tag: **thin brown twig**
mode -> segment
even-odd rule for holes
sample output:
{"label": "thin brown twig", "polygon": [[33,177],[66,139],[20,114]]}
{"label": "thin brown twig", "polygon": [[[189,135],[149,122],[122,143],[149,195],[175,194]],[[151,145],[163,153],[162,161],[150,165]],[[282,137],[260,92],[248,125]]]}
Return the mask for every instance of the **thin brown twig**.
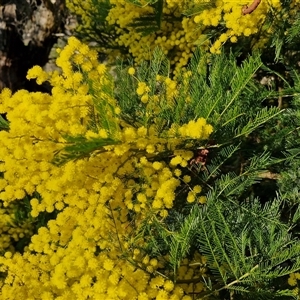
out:
{"label": "thin brown twig", "polygon": [[254,0],[251,5],[247,6],[243,6],[242,11],[242,13],[243,15],[250,14],[257,8],[261,1],[262,0]]}

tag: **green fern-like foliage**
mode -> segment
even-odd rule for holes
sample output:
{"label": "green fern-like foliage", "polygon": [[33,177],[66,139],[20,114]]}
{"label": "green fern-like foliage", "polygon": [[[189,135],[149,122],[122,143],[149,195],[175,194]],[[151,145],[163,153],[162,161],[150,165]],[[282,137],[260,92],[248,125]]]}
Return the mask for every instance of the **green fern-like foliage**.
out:
{"label": "green fern-like foliage", "polygon": [[4,117],[0,115],[0,130],[8,130],[9,128],[9,122],[7,120],[6,121]]}
{"label": "green fern-like foliage", "polygon": [[159,30],[161,29],[161,25],[163,13],[164,0],[152,1],[148,1],[146,5],[145,3],[144,5],[139,1],[135,0],[131,0],[127,2],[129,2],[135,5],[141,6],[141,7],[149,5],[149,6],[153,8],[153,12],[152,14],[148,14],[138,18],[135,18],[134,22],[129,25],[134,28],[135,28],[137,32],[141,32],[142,34],[146,35]]}
{"label": "green fern-like foliage", "polygon": [[300,138],[299,134],[300,122],[299,123],[300,117],[299,111],[300,105],[300,77],[298,71],[292,70],[291,75],[293,80],[292,87],[291,85],[287,88],[287,92],[291,101],[291,107],[288,114],[284,115],[282,122],[286,128],[285,146],[286,152],[285,154],[287,159],[285,163],[285,168],[281,174],[281,176],[278,181],[280,192],[282,197],[290,206],[287,214],[289,215],[294,209],[297,209],[300,199],[299,180],[300,176],[299,172]]}
{"label": "green fern-like foliage", "polygon": [[[196,284],[200,282],[206,287],[203,291],[194,295],[198,299],[213,299],[217,294],[220,299],[272,299],[282,297],[292,298],[292,292],[283,285],[278,285],[278,280],[300,269],[300,242],[294,231],[300,216],[300,210],[295,206],[289,212],[289,217],[283,216],[284,198],[273,193],[262,198],[256,197],[255,188],[259,187],[264,188],[266,174],[272,174],[272,168],[279,163],[291,161],[297,155],[286,151],[286,156],[274,157],[272,145],[264,150],[261,146],[263,136],[257,133],[271,123],[291,119],[297,110],[263,106],[264,102],[278,93],[256,83],[255,74],[263,65],[258,53],[238,65],[234,56],[222,54],[208,58],[204,53],[196,52],[188,68],[191,75],[186,77],[183,72],[178,79],[178,93],[173,100],[175,104],[171,110],[166,98],[166,83],[157,81],[157,75],[168,77],[170,73],[169,63],[160,49],[156,49],[150,62],[145,62],[136,68],[135,76],[129,75],[127,66],[120,60],[114,70],[113,85],[103,86],[90,86],[91,95],[103,94],[115,98],[121,110],[119,123],[122,128],[122,121],[134,127],[156,125],[162,130],[170,127],[171,123],[184,124],[190,120],[202,117],[214,126],[214,131],[206,145],[194,143],[181,145],[186,149],[197,151],[208,150],[207,160],[200,164],[192,163],[182,171],[192,176],[192,184],[200,184],[203,188],[201,196],[206,196],[206,204],[189,204],[183,201],[187,193],[186,185],[181,185],[176,191],[176,200],[167,218],[160,220],[153,218],[152,211],[129,237],[134,245],[142,239],[147,242],[140,248],[151,257],[168,257],[165,268],[157,271],[162,275],[180,284]],[[87,157],[105,149],[104,146],[120,142],[112,138],[104,140],[86,140],[80,137],[65,137],[69,144],[57,156],[58,162]],[[103,98],[94,96],[90,117],[90,129],[97,131],[97,126],[107,128],[108,132],[115,130],[114,123],[107,112],[113,112],[113,108]],[[206,258],[205,267],[209,273],[190,280],[179,279],[178,272],[184,259],[193,257],[198,252]],[[149,94],[158,95],[160,109],[158,114],[146,109],[135,92],[139,82],[145,82],[150,89]],[[298,83],[287,88],[284,92],[297,94]],[[156,155],[167,162],[169,153],[157,153]],[[124,252],[124,258],[131,260]],[[293,77],[298,78],[296,72]]]}
{"label": "green fern-like foliage", "polygon": [[[158,104],[162,107],[160,117],[170,123],[175,122],[181,124],[187,123],[189,120],[201,117],[207,119],[209,123],[213,125],[215,133],[212,138],[218,137],[218,144],[226,143],[233,139],[238,139],[249,135],[255,130],[281,112],[277,107],[262,108],[263,101],[270,96],[270,92],[253,79],[254,75],[262,65],[259,55],[252,56],[239,67],[236,62],[233,53],[229,57],[224,54],[212,57],[207,70],[203,68],[203,64],[208,58],[198,50],[191,61],[188,69],[192,75],[187,80],[183,75],[179,78],[178,95],[174,100],[177,104],[170,110],[163,100]],[[141,107],[140,101],[135,92],[137,85],[136,80],[126,73],[123,66],[120,62],[116,69],[116,83],[118,100],[125,118],[131,123],[142,122],[144,112]],[[153,93],[157,88],[162,95],[166,88],[164,84],[159,85],[156,81],[156,75],[169,76],[170,68],[168,61],[161,51],[157,49],[149,63],[144,62],[137,70],[136,78],[140,81],[147,83]],[[188,96],[190,97],[190,101],[186,102]],[[188,94],[184,93],[188,89]]]}
{"label": "green fern-like foliage", "polygon": [[[116,28],[109,25],[106,19],[110,10],[112,6],[109,0],[91,0],[91,5],[94,9],[86,9],[82,3],[78,2],[72,2],[72,5],[74,5],[74,10],[83,10],[86,14],[85,18],[89,18],[89,23],[86,27],[86,20],[83,20],[81,15],[78,18],[78,23],[81,24],[77,29],[77,34],[80,39],[92,41],[100,45],[105,45],[105,50],[111,50],[118,49],[122,51],[126,51],[125,49],[121,49],[116,43],[115,40],[117,36]],[[100,52],[98,57],[102,60],[106,58],[106,53]]]}
{"label": "green fern-like foliage", "polygon": [[[258,289],[262,291],[265,299],[273,299],[274,296],[281,294],[291,295],[291,291],[282,291],[274,290],[274,284],[273,280],[299,270],[300,266],[299,250],[300,244],[298,240],[293,239],[289,233],[289,226],[279,221],[281,200],[276,200],[269,204],[264,206],[257,200],[247,204],[239,205],[235,207],[217,199],[215,194],[211,192],[208,196],[207,208],[203,209],[196,208],[195,218],[199,218],[197,232],[199,247],[208,259],[215,280],[209,288],[213,290],[218,289],[220,292],[222,289],[233,290],[239,292],[250,293]],[[210,293],[204,293],[206,298]]]}

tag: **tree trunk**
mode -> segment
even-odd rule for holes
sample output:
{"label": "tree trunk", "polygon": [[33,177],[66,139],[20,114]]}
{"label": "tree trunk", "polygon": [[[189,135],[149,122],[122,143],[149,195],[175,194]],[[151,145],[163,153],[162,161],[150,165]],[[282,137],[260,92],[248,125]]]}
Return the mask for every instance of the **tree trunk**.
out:
{"label": "tree trunk", "polygon": [[0,1],[0,90],[7,87],[14,91],[24,88],[30,91],[50,91],[50,87],[46,85],[42,86],[38,86],[34,81],[27,81],[26,76],[27,72],[32,66],[37,65],[43,66],[47,63],[50,51],[57,40],[57,34],[64,32],[65,8],[65,0],[10,0]]}

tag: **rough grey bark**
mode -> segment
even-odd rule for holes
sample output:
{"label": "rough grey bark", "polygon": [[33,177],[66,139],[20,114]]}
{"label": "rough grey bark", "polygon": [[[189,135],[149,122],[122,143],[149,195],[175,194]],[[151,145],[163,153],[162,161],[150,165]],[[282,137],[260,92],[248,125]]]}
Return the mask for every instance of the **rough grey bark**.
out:
{"label": "rough grey bark", "polygon": [[44,91],[48,91],[48,86],[37,86],[34,81],[27,81],[26,76],[28,69],[35,65],[43,66],[47,63],[50,51],[57,40],[57,34],[64,32],[65,11],[65,0],[10,0],[0,1],[0,90],[5,87],[9,88],[13,91],[24,88],[30,91],[40,90]]}

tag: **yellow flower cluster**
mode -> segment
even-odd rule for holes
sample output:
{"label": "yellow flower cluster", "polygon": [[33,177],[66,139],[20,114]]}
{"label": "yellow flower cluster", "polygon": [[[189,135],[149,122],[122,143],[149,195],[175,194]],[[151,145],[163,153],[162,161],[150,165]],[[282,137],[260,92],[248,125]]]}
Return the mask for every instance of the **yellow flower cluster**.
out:
{"label": "yellow flower cluster", "polygon": [[[45,226],[40,228],[23,254],[7,252],[0,259],[0,272],[7,274],[0,284],[0,299],[20,299],[65,300],[74,299],[124,299],[191,300],[192,285],[178,285],[160,274],[169,258],[149,257],[144,249],[148,238],[136,235],[145,220],[162,222],[168,215],[175,201],[177,188],[183,184],[192,191],[181,201],[192,202],[201,196],[201,186],[192,184],[188,166],[193,153],[182,146],[186,140],[206,140],[213,129],[202,117],[181,126],[175,124],[169,129],[159,130],[155,123],[146,127],[141,125],[134,127],[121,122],[121,111],[113,97],[113,78],[107,74],[105,66],[98,63],[96,53],[72,36],[57,58],[57,64],[63,71],[46,74],[39,68],[35,67],[28,72],[28,78],[36,78],[40,83],[47,79],[53,85],[52,94],[32,93],[22,90],[12,95],[7,88],[0,95],[0,111],[6,113],[10,126],[9,131],[0,131],[0,170],[3,174],[0,190],[0,198],[7,207],[27,194],[31,196],[31,216],[36,217],[42,212],[58,212],[57,217]],[[82,137],[88,142],[112,139],[116,142],[90,152],[87,157],[69,161],[62,165],[53,164],[53,159],[68,154],[64,147],[73,147],[67,136]],[[151,93],[147,83],[138,81],[136,94],[139,98],[149,94],[149,101],[140,104],[151,108],[160,95]],[[163,79],[169,89],[165,98],[173,99],[174,81]],[[188,279],[200,274],[189,269]],[[96,120],[97,126],[90,127],[91,119]],[[135,70],[129,69],[130,76],[134,76]],[[204,289],[199,284],[196,291]],[[34,198],[34,193],[39,194],[39,198]],[[184,271],[179,271],[179,276],[183,276]]]}
{"label": "yellow flower cluster", "polygon": [[195,284],[189,283],[188,282],[189,279],[207,277],[206,270],[207,272],[206,263],[206,259],[198,253],[195,253],[194,258],[191,260],[185,259],[182,261],[180,266],[178,270],[178,282],[184,281],[184,283],[179,284],[181,288],[185,291],[187,291],[190,293],[196,293],[196,294],[204,290],[205,290],[204,284],[201,282],[196,282]]}
{"label": "yellow flower cluster", "polygon": [[165,1],[163,11],[164,16],[161,23],[161,28],[145,35],[134,27],[131,27],[133,20],[154,13],[154,8],[149,6],[137,6],[127,1],[119,1],[111,0],[112,7],[107,18],[108,23],[113,26],[117,26],[118,37],[116,41],[120,47],[126,47],[135,59],[136,62],[149,59],[155,47],[159,46],[163,49],[165,54],[169,57],[172,65],[175,66],[175,75],[179,73],[182,68],[187,65],[188,60],[192,57],[192,52],[196,47],[194,43],[199,33],[195,31],[196,25],[193,20],[187,17],[181,18],[184,6],[184,1]]}
{"label": "yellow flower cluster", "polygon": [[204,10],[200,13],[194,16],[194,22],[198,24],[201,28],[215,27],[221,25],[222,23],[223,29],[215,42],[211,45],[210,50],[211,53],[219,53],[222,46],[228,41],[232,43],[236,43],[239,37],[246,37],[260,32],[260,42],[254,47],[264,47],[263,43],[267,41],[267,37],[270,32],[270,28],[263,27],[264,22],[268,13],[274,10],[280,12],[281,4],[279,0],[261,1],[257,7],[252,12],[247,14],[243,14],[243,8],[253,3],[250,1],[240,1],[218,0],[215,7]]}
{"label": "yellow flower cluster", "polygon": [[298,280],[300,280],[300,273],[298,272],[296,273],[291,273],[289,276],[288,280],[288,284],[292,287],[293,287],[293,292],[296,297],[299,297],[300,293],[299,289],[298,285],[299,286]]}
{"label": "yellow flower cluster", "polygon": [[[177,75],[185,67],[197,45],[201,46],[205,50],[209,49],[211,53],[220,53],[222,46],[226,43],[236,43],[239,38],[247,37],[259,33],[259,39],[256,39],[253,47],[259,48],[263,47],[268,40],[274,29],[270,26],[265,25],[264,23],[268,14],[273,13],[278,23],[283,18],[287,19],[294,16],[295,8],[299,4],[299,0],[292,0],[290,5],[291,9],[287,12],[282,13],[282,8],[280,0],[262,0],[256,8],[250,13],[244,14],[242,9],[253,4],[251,0],[236,1],[228,0],[218,0],[210,5],[210,1],[204,0],[195,0],[191,1],[179,0],[170,0],[164,1],[163,12],[160,24],[160,28],[156,28],[158,24],[153,24],[153,30],[146,35],[141,32],[140,28],[132,25],[135,19],[142,18],[155,13],[155,7],[148,5],[147,1],[141,2],[145,5],[136,5],[125,0],[110,0],[111,9],[109,11],[106,20],[114,29],[117,35],[116,43],[121,47],[125,47],[137,62],[150,58],[154,47],[159,46],[169,58],[175,70],[173,74]],[[75,0],[68,0],[67,4],[71,11],[82,17],[84,21],[83,24],[87,28],[91,22],[88,12],[94,9],[91,1],[85,2],[86,9],[81,5],[81,1]],[[210,30],[218,27],[218,33],[214,34],[211,40],[209,36]],[[101,1],[97,4],[101,7]],[[204,10],[203,6],[208,6]],[[111,55],[116,55],[114,51]]]}

